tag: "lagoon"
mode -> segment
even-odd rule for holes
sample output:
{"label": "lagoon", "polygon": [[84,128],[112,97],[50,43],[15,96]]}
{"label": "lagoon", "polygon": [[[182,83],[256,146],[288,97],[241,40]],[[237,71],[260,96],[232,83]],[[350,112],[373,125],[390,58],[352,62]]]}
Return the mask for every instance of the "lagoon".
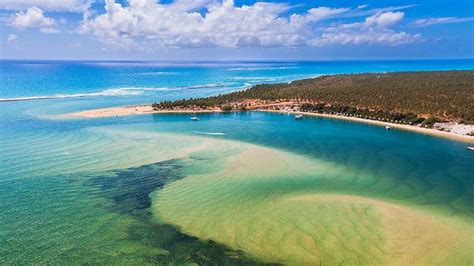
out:
{"label": "lagoon", "polygon": [[[264,63],[203,66],[199,64],[166,66],[137,63],[89,63],[27,62],[2,64],[1,98],[28,98],[42,96],[55,96],[45,100],[22,99],[14,102],[0,102],[0,264],[48,263],[105,263],[109,264],[204,263],[211,261],[221,264],[300,263],[338,263],[381,264],[433,263],[472,264],[474,259],[471,253],[474,244],[474,154],[465,149],[465,143],[354,122],[314,117],[295,122],[292,116],[258,112],[199,114],[199,122],[190,121],[188,114],[168,114],[71,120],[51,119],[51,115],[85,109],[216,94],[237,89],[246,84],[240,77],[271,76],[283,81],[325,73],[456,68],[472,68],[472,61],[435,62],[429,61],[414,62],[292,63],[284,64]],[[159,73],[172,71],[181,73],[175,79],[163,74],[146,75],[137,73]],[[107,95],[100,92],[121,87],[126,93]],[[223,85],[230,80],[239,80],[235,86]],[[30,68],[36,69],[21,76],[20,72]],[[164,86],[173,90],[156,90]],[[201,86],[218,83],[223,86]]]}

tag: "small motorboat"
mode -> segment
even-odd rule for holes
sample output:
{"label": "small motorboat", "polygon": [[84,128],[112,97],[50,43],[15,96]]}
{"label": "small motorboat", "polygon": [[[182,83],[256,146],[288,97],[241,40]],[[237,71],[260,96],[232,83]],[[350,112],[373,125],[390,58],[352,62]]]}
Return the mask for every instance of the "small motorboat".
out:
{"label": "small motorboat", "polygon": [[295,120],[301,120],[305,117],[301,114],[299,114],[295,116]]}
{"label": "small motorboat", "polygon": [[197,117],[191,117],[190,119],[193,121],[199,121],[199,118]]}
{"label": "small motorboat", "polygon": [[385,126],[386,131],[387,130],[391,130],[391,127],[389,126]]}
{"label": "small motorboat", "polygon": [[474,151],[474,147],[471,143],[468,147],[465,148],[469,150],[471,151]]}

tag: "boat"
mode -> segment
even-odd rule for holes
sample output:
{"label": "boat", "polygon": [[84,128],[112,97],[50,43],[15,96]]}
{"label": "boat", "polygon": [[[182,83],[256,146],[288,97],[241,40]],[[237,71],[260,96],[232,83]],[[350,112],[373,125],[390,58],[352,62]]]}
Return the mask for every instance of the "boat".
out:
{"label": "boat", "polygon": [[199,118],[197,117],[191,117],[190,119],[193,121],[199,121]]}
{"label": "boat", "polygon": [[301,114],[299,114],[295,116],[295,120],[301,120],[305,117]]}
{"label": "boat", "polygon": [[471,143],[468,147],[465,148],[469,150],[471,151],[474,151],[474,147]]}
{"label": "boat", "polygon": [[385,126],[386,131],[387,130],[391,130],[391,127],[389,126]]}

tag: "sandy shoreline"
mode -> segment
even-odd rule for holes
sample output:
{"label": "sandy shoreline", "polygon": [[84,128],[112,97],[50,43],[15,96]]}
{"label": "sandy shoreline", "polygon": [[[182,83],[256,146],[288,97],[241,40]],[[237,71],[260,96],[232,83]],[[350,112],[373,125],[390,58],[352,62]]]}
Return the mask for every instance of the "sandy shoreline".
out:
{"label": "sandy shoreline", "polygon": [[[474,143],[474,137],[470,136],[457,134],[452,132],[447,132],[434,129],[430,128],[423,128],[418,126],[398,124],[394,123],[375,120],[366,119],[355,117],[350,117],[339,115],[326,114],[303,112],[289,112],[295,114],[299,114],[311,116],[323,117],[327,118],[340,119],[344,120],[381,126],[389,126],[390,128],[403,130],[439,137],[470,143]],[[275,111],[267,110],[273,112],[278,112],[280,111]]]}
{"label": "sandy shoreline", "polygon": [[126,106],[96,109],[82,111],[70,113],[54,116],[56,118],[70,119],[77,118],[92,118],[111,117],[128,116],[133,115],[137,115],[165,113],[205,113],[220,112],[220,110],[163,110],[157,111],[152,108],[151,105],[140,105],[136,106]]}
{"label": "sandy shoreline", "polygon": [[[202,110],[203,109],[190,110],[161,110],[157,111],[152,109],[151,105],[139,105],[137,106],[127,106],[97,109],[81,111],[55,116],[55,118],[67,119],[82,118],[90,118],[113,117],[136,115],[153,114],[176,113],[207,113],[222,112],[218,109]],[[474,143],[474,137],[455,133],[442,131],[434,129],[417,127],[417,126],[399,124],[381,121],[338,115],[303,112],[289,112],[292,114],[301,114],[311,116],[339,119],[381,126],[388,126],[392,128],[414,132],[439,137],[446,138],[458,141],[470,143]],[[283,111],[265,110],[260,110],[258,111],[280,113]]]}

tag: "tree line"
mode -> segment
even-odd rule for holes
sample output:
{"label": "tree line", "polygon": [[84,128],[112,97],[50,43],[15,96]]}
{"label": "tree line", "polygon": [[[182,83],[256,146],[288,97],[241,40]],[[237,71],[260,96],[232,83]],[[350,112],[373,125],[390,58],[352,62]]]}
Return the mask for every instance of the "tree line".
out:
{"label": "tree line", "polygon": [[310,108],[332,108],[327,112],[334,112],[339,108],[339,113],[349,113],[354,112],[359,116],[372,114],[377,114],[391,120],[404,120],[419,123],[419,119],[430,117],[430,121],[451,120],[470,124],[474,124],[474,71],[427,71],[425,72],[405,72],[329,75],[286,83],[257,85],[245,90],[203,98],[193,98],[174,101],[166,101],[153,104],[154,109],[171,109],[177,107],[185,108],[190,107],[206,108],[212,106],[231,106],[246,100],[255,99],[269,101],[288,101],[305,102],[314,106]]}

